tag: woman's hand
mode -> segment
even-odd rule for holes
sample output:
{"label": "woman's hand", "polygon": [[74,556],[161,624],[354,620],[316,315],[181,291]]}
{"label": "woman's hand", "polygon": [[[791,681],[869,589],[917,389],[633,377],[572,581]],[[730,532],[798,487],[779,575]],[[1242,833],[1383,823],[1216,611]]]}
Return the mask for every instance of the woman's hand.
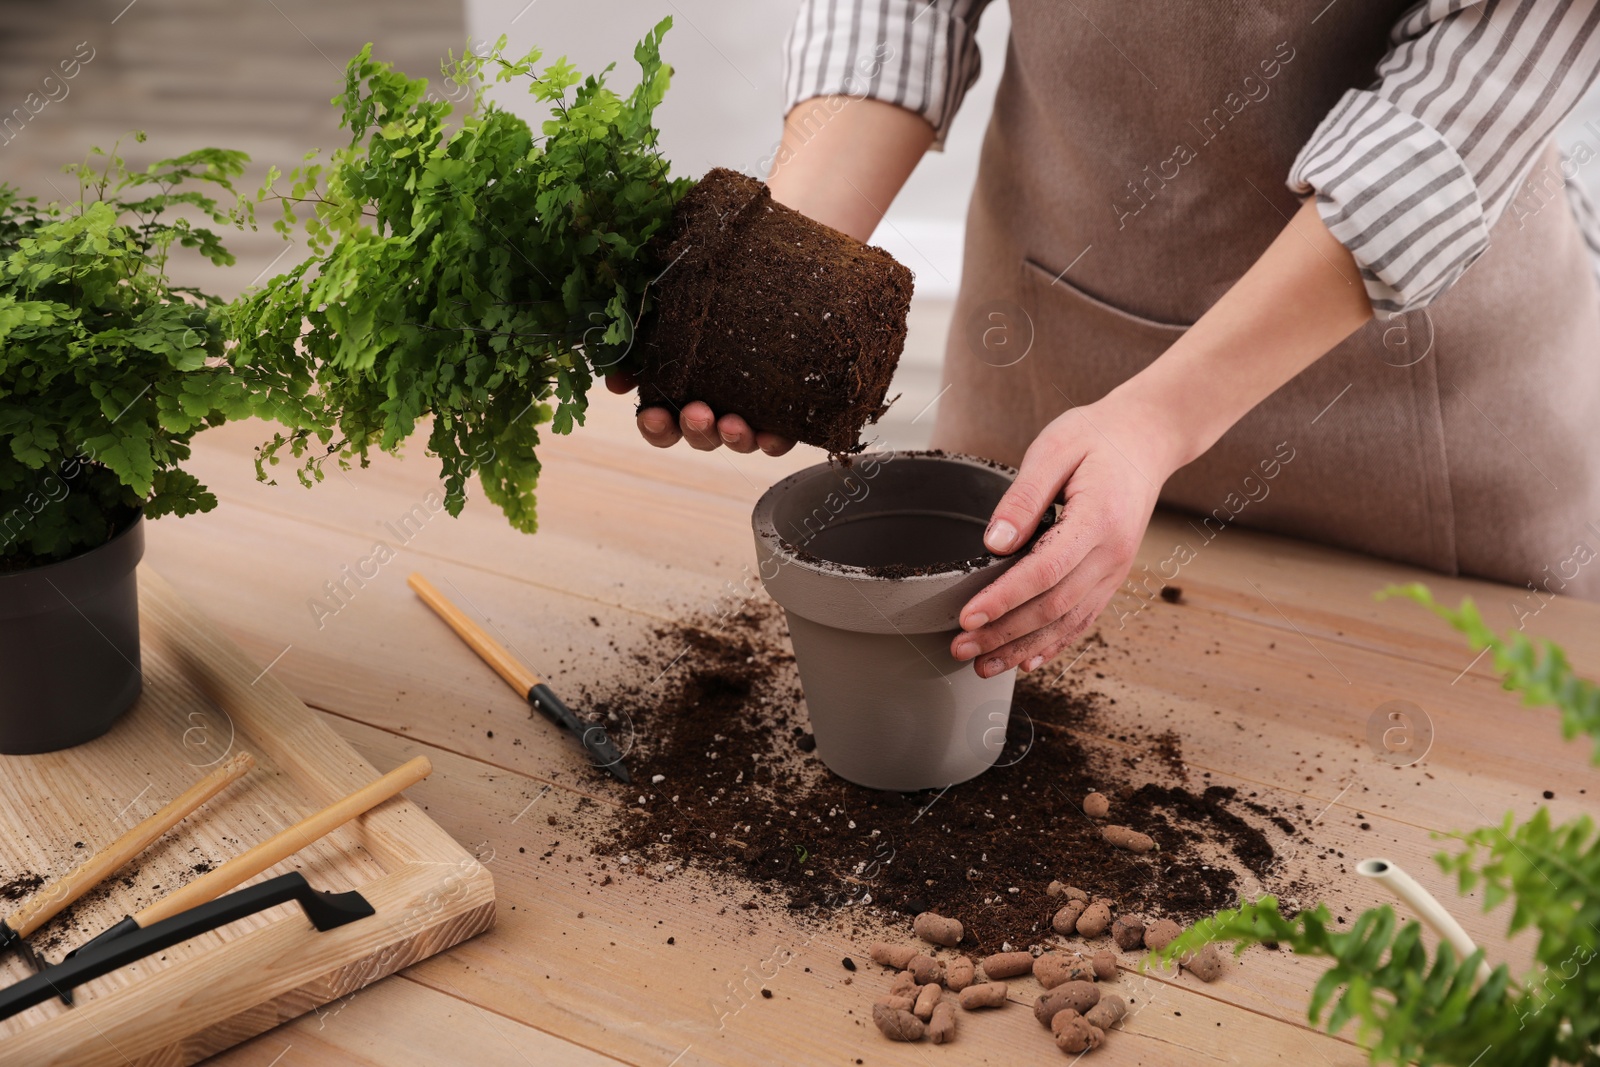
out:
{"label": "woman's hand", "polygon": [[[736,452],[749,453],[758,449],[770,456],[781,456],[792,448],[795,442],[781,435],[753,430],[743,418],[734,414],[716,415],[706,403],[695,401],[687,404],[676,415],[665,407],[648,407],[638,413],[636,423],[641,435],[656,448],[667,448],[684,439],[696,450],[710,451],[725,445]],[[611,392],[619,394],[630,392],[638,385],[633,376],[618,373],[606,376],[606,385]]]}
{"label": "woman's hand", "polygon": [[1022,560],[966,604],[959,618],[964,631],[953,640],[952,654],[961,661],[977,659],[976,672],[988,678],[1016,666],[1030,672],[1067,647],[1093,622],[1126,578],[1165,480],[1186,458],[1186,449],[1161,411],[1120,390],[1095,403],[1071,409],[1046,426],[1027,451],[1016,480],[996,508],[984,538],[988,548],[998,554],[1010,554],[1035,529],[1046,509],[1066,492],[1063,514]]}
{"label": "woman's hand", "polygon": [[984,540],[992,552],[1010,553],[1064,488],[1067,505],[1061,518],[1011,570],[970,600],[959,616],[964,631],[951,644],[958,660],[977,659],[976,672],[987,678],[1013,667],[1034,670],[1067,646],[1093,622],[1126,577],[1163,483],[1174,471],[1206,451],[1245,413],[1373,317],[1355,260],[1324,226],[1315,200],[1308,200],[1259,259],[1189,330],[1151,364],[1098,402],[1069,410],[1046,427],[1027,451],[1018,478],[997,508]]}

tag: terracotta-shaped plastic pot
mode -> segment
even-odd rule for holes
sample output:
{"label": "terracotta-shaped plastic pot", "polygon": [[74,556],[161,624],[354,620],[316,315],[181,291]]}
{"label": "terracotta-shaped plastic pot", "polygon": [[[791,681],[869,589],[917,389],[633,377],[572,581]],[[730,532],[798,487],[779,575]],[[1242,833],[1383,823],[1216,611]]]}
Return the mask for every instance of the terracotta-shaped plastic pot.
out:
{"label": "terracotta-shaped plastic pot", "polygon": [[1022,557],[991,557],[981,543],[986,524],[1016,472],[981,459],[933,452],[894,452],[857,457],[849,469],[826,462],[785,478],[765,493],[754,510],[753,525],[762,582],[785,611],[818,753],[833,773],[866,787],[904,792],[941,787],[971,779],[991,766],[1003,748],[1015,671],[984,679],[949,653],[963,604]]}
{"label": "terracotta-shaped plastic pot", "polygon": [[145,549],[142,516],[106,544],[57,563],[0,576],[0,754],[30,754],[76,746],[104,734],[138,697],[141,685],[136,567]]}

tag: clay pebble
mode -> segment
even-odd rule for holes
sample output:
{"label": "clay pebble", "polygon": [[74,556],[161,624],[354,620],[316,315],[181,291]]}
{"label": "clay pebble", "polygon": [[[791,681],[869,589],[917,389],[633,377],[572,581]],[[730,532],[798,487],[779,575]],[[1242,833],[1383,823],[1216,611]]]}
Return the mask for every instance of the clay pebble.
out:
{"label": "clay pebble", "polygon": [[875,1003],[875,1007],[882,1006],[892,1010],[907,1011],[912,1011],[916,1001],[911,997],[903,995],[898,995],[891,993],[880,997]]}
{"label": "clay pebble", "polygon": [[927,1035],[934,1044],[947,1043],[954,1039],[957,1026],[955,1008],[949,1001],[941,1001],[934,1009],[927,1027]]}
{"label": "clay pebble", "polygon": [[1089,900],[1087,893],[1080,889],[1066,885],[1058,880],[1054,880],[1048,885],[1046,891],[1047,895],[1054,898],[1064,898],[1068,900],[1080,901],[1087,904]]}
{"label": "clay pebble", "polygon": [[900,945],[877,942],[869,946],[869,956],[874,962],[883,966],[901,969],[907,967],[912,957],[920,952],[914,945]]}
{"label": "clay pebble", "polygon": [[909,1042],[920,1040],[926,1032],[925,1023],[909,1012],[893,1008],[883,1004],[876,1004],[873,1009],[873,1021],[880,1031],[891,1040]]}
{"label": "clay pebble", "polygon": [[1004,982],[989,982],[970,986],[959,994],[958,999],[961,1007],[966,1010],[974,1010],[1001,1007],[1006,1003],[1007,987]]}
{"label": "clay pebble", "polygon": [[913,924],[914,933],[925,941],[945,947],[953,947],[962,940],[964,932],[962,924],[957,920],[943,917],[931,912],[923,912],[915,917]]}
{"label": "clay pebble", "polygon": [[1076,923],[1088,906],[1086,901],[1071,900],[1056,912],[1052,919],[1052,928],[1059,934],[1070,936],[1076,932]]}
{"label": "clay pebble", "polygon": [[910,973],[904,971],[897,974],[889,990],[890,995],[895,995],[915,997],[920,988]]}
{"label": "clay pebble", "polygon": [[922,987],[911,1010],[914,1015],[926,1022],[931,1018],[934,1008],[940,1001],[942,994],[942,988],[935,984],[929,984]]}
{"label": "clay pebble", "polygon": [[1044,953],[1033,962],[1033,975],[1045,989],[1052,989],[1070,981],[1091,981],[1094,976],[1092,965],[1078,956],[1064,953]]}
{"label": "clay pebble", "polygon": [[982,960],[982,967],[985,977],[991,981],[1019,976],[1029,973],[1033,969],[1034,959],[1029,952],[1020,951],[992,955]]}
{"label": "clay pebble", "polygon": [[1068,982],[1044,995],[1058,1008],[1068,1008],[1083,1013],[1098,1004],[1101,995],[1098,987],[1092,981],[1075,980]]}
{"label": "clay pebble", "polygon": [[965,956],[955,956],[948,961],[945,974],[945,986],[953,992],[958,993],[972,984],[976,976],[976,970],[973,961]]}
{"label": "clay pebble", "polygon": [[1111,935],[1120,950],[1130,952],[1137,951],[1144,945],[1145,929],[1144,923],[1139,918],[1132,916],[1119,916],[1112,925]]}
{"label": "clay pebble", "polygon": [[944,961],[919,953],[910,960],[907,967],[907,971],[918,985],[933,983],[942,984],[945,976],[944,972],[945,966]]}
{"label": "clay pebble", "polygon": [[1148,853],[1156,847],[1152,837],[1124,826],[1113,825],[1102,828],[1102,836],[1104,840],[1116,847],[1136,853]]}
{"label": "clay pebble", "polygon": [[1083,1053],[1099,1046],[1104,1038],[1104,1032],[1090,1023],[1079,1013],[1070,1009],[1057,1013],[1052,1021],[1051,1028],[1058,1048],[1067,1053]]}
{"label": "clay pebble", "polygon": [[1108,798],[1098,792],[1090,792],[1083,801],[1083,809],[1086,814],[1094,818],[1103,818],[1108,815],[1110,806]]}
{"label": "clay pebble", "polygon": [[1208,944],[1196,953],[1186,955],[1180,959],[1180,965],[1205,983],[1209,983],[1219,978],[1224,969],[1223,957],[1214,944]]}
{"label": "clay pebble", "polygon": [[1076,932],[1083,937],[1098,937],[1111,925],[1111,915],[1109,907],[1103,902],[1098,901],[1091,904],[1084,910],[1075,923]]}
{"label": "clay pebble", "polygon": [[1090,961],[1097,981],[1110,981],[1116,978],[1117,972],[1116,954],[1108,949],[1095,952],[1092,956]]}
{"label": "clay pebble", "polygon": [[1121,997],[1115,994],[1106,994],[1088,1011],[1083,1013],[1086,1020],[1092,1025],[1104,1031],[1108,1031],[1126,1015],[1127,1005]]}
{"label": "clay pebble", "polygon": [[1144,946],[1151,951],[1159,951],[1163,949],[1174,939],[1182,933],[1182,928],[1175,922],[1168,919],[1159,919],[1147,926],[1144,936]]}

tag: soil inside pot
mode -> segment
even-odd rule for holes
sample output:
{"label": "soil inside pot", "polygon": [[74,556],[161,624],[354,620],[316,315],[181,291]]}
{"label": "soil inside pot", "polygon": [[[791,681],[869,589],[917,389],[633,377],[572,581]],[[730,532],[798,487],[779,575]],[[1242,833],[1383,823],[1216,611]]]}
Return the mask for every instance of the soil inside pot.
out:
{"label": "soil inside pot", "polygon": [[[1026,676],[1019,681],[1005,747],[996,767],[972,781],[943,790],[901,795],[861,788],[828,773],[813,753],[803,700],[778,609],[764,598],[747,601],[736,616],[659,629],[645,647],[618,650],[627,667],[604,688],[577,695],[590,711],[630,721],[637,744],[628,758],[635,786],[617,790],[623,812],[591,810],[592,882],[609,885],[611,870],[641,871],[656,879],[679,877],[686,867],[703,870],[747,908],[769,906],[872,925],[932,908],[968,924],[963,950],[985,953],[1046,940],[1058,901],[1044,893],[1054,879],[1115,899],[1123,911],[1188,921],[1268,890],[1292,900],[1301,889],[1283,852],[1307,853],[1303,814],[1227,788],[1190,782],[1176,735],[1130,729],[1114,704],[1084,680],[1105,652],[1095,652],[1059,685]],[[1078,804],[1093,789],[1111,796],[1113,822],[1132,826],[1155,837],[1161,851],[1141,856],[1109,846]]]}
{"label": "soil inside pot", "polygon": [[[837,522],[811,536],[803,548],[780,536],[780,543],[798,560],[821,566],[862,568],[869,577],[897,579],[956,571],[972,571],[997,559],[982,543],[988,521],[949,512],[901,511],[869,515],[860,519]],[[1056,507],[1048,510],[1028,542],[1013,554],[1026,554],[1058,518]]]}
{"label": "soil inside pot", "polygon": [[905,340],[912,274],[889,255],[773,201],[764,184],[731,170],[712,169],[680,202],[655,254],[664,269],[655,286],[655,308],[641,328],[640,407],[665,404],[676,411],[694,399],[708,403],[718,414],[738,413],[755,427],[843,454],[860,450],[860,430],[886,410],[885,396]]}

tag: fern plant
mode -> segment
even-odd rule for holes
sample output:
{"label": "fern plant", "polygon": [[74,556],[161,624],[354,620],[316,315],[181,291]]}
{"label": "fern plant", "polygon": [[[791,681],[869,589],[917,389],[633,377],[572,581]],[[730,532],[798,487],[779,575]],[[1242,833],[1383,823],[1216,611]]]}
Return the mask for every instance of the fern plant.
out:
{"label": "fern plant", "polygon": [[249,223],[249,206],[222,205],[215,194],[231,194],[248,156],[212,147],[130,170],[114,148],[66,169],[79,183],[79,198],[72,203],[43,205],[0,186],[0,571],[20,570],[61,560],[106,542],[138,516],[184,515],[214,508],[217,499],[184,467],[194,434],[227,419],[267,414],[301,425],[311,379],[297,357],[244,363],[225,341],[221,300],[197,289],[173,284],[167,270],[174,251],[185,248],[221,266],[234,263],[213,226]]}
{"label": "fern plant", "polygon": [[[305,224],[314,256],[240,301],[234,327],[246,351],[275,360],[300,347],[316,365],[321,405],[316,425],[275,437],[260,453],[260,476],[289,452],[303,484],[321,479],[323,461],[366,463],[372,448],[394,453],[429,416],[428,451],[442,462],[447,510],[459,515],[472,474],[517,529],[534,531],[540,425],[565,434],[582,422],[594,373],[628,366],[635,325],[646,310],[655,267],[644,249],[692,183],[670,179],[652,117],[671,80],[659,48],[671,19],[665,19],[634,49],[641,80],[626,98],[606,86],[607,71],[586,78],[563,58],[539,68],[540,51],[508,59],[503,37],[488,55],[465,54],[448,72],[457,84],[476,86],[469,108],[453,128],[450,102],[431,98],[424,82],[372,59],[370,45],[350,62],[340,105],[352,141],[325,165],[311,162],[290,174],[288,191],[277,191],[275,171],[261,194],[282,204],[285,235],[310,205]],[[519,82],[553,113],[538,137],[525,120],[485,99],[491,82]]]}
{"label": "fern plant", "polygon": [[[1247,945],[1274,942],[1333,963],[1312,991],[1307,1016],[1333,1034],[1353,1022],[1372,1062],[1522,1067],[1558,1062],[1600,1067],[1600,844],[1600,835],[1587,815],[1556,825],[1544,806],[1520,825],[1510,813],[1499,826],[1444,835],[1462,847],[1435,857],[1443,870],[1456,876],[1462,894],[1482,886],[1486,911],[1511,903],[1507,934],[1537,930],[1534,970],[1514,982],[1507,965],[1499,964],[1480,985],[1481,949],[1462,960],[1446,942],[1428,951],[1419,922],[1400,923],[1389,905],[1365,911],[1347,931],[1336,931],[1324,905],[1285,918],[1271,895],[1198,922],[1159,954],[1167,962],[1211,942],[1233,942],[1239,952]],[[1520,693],[1525,704],[1557,707],[1566,738],[1584,734],[1600,742],[1600,688],[1574,674],[1562,650],[1547,640],[1538,647],[1519,632],[1503,638],[1489,628],[1469,598],[1456,610],[1437,603],[1423,585],[1387,589],[1381,596],[1403,595],[1427,607],[1468,637],[1475,649],[1489,649],[1507,690]]]}

